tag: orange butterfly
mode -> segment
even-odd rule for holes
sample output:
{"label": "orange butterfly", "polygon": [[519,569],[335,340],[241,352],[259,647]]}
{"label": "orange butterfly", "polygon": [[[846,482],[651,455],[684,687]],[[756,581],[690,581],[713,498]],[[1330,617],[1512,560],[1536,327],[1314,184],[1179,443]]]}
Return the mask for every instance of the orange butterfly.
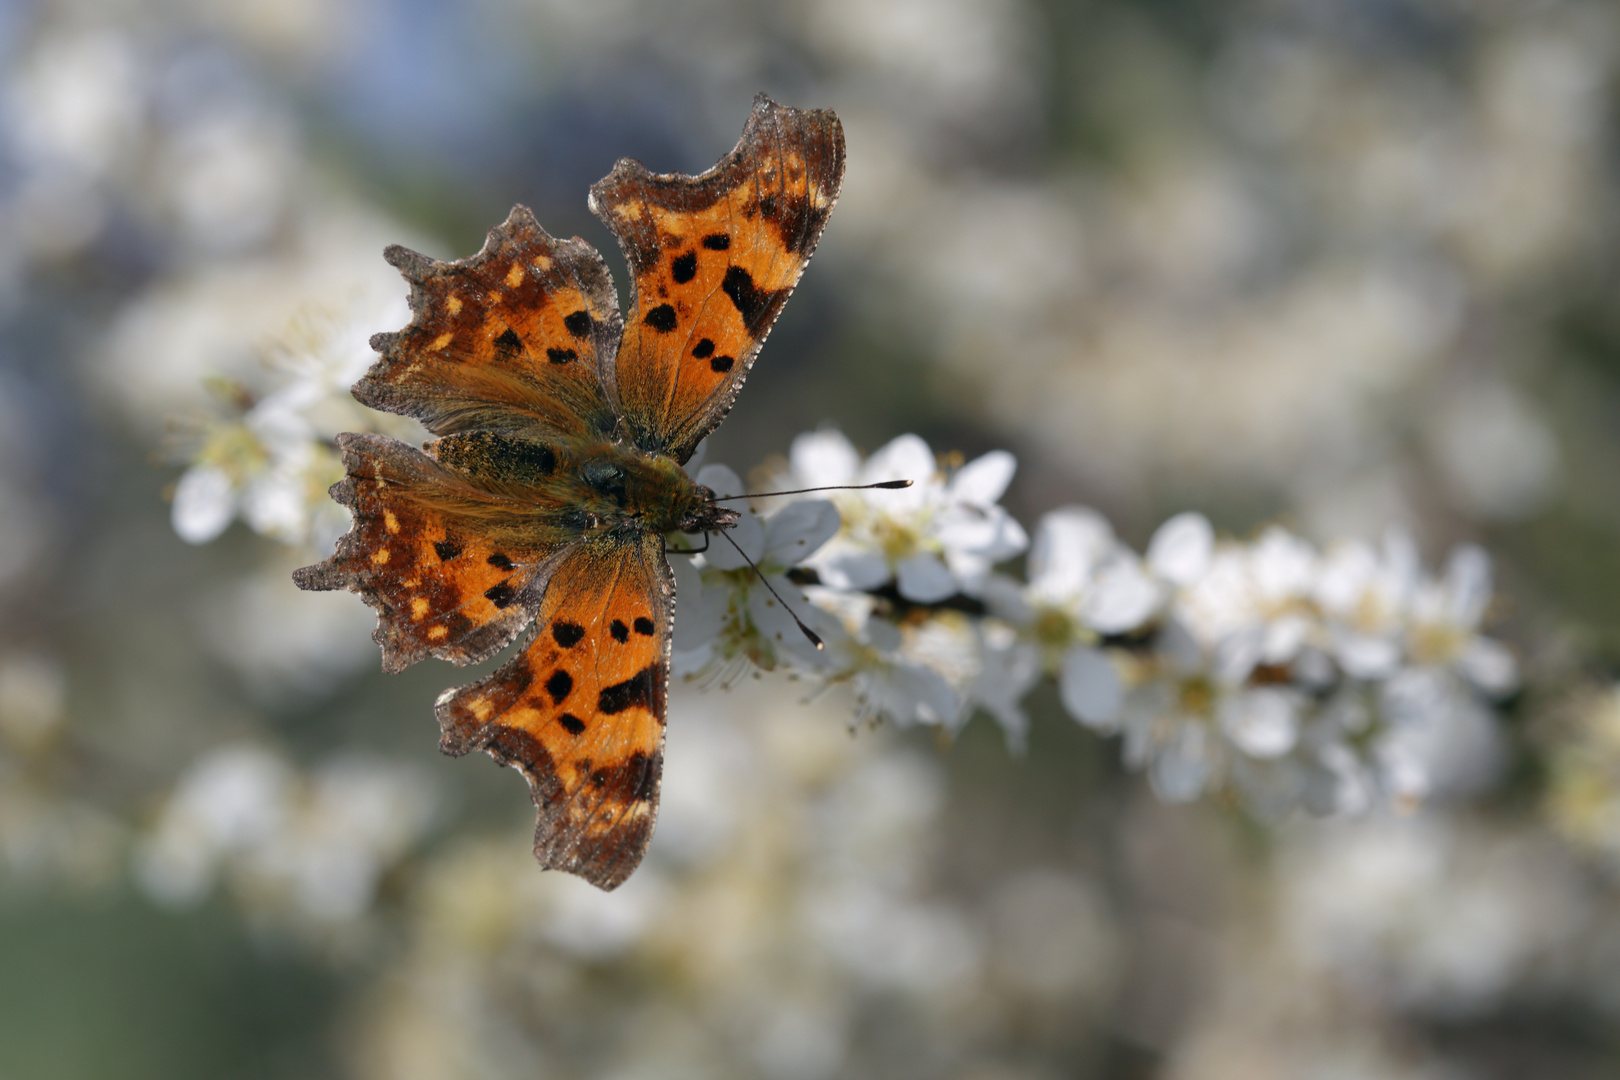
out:
{"label": "orange butterfly", "polygon": [[375,638],[391,673],[432,654],[462,666],[484,660],[533,625],[522,652],[485,679],[443,693],[436,704],[444,751],[457,756],[479,748],[525,772],[538,812],[535,852],[542,866],[572,872],[607,890],[621,884],[644,857],[657,810],[675,586],[664,552],[664,534],[728,528],[738,519],[681,470],[697,445],[726,416],[763,341],[813,252],[840,189],[845,157],[842,127],[833,112],[786,109],[760,94],[735,149],[703,175],[655,174],[626,158],[590,190],[590,206],[616,236],[633,275],[630,321],[623,320],[605,262],[584,240],[555,240],[519,205],[473,258],[443,263],[394,245],[384,255],[410,281],[413,319],[404,330],[372,337],[381,357],[352,392],[365,405],[419,419],[436,437],[420,450],[373,433],[340,435],[346,475],[330,492],[355,518],[332,558],[293,575],[301,589],[353,590],[380,613]]}

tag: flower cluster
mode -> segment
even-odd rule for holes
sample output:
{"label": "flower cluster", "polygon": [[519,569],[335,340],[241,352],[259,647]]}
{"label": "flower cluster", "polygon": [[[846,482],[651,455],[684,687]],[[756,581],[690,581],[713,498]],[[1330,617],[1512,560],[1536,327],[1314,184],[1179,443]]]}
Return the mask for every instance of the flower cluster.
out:
{"label": "flower cluster", "polygon": [[350,922],[369,910],[383,874],[408,852],[432,819],[433,799],[418,777],[406,768],[363,757],[337,757],[303,773],[274,752],[255,745],[240,744],[221,747],[194,760],[166,800],[152,829],[134,854],[137,880],[153,899],[172,906],[190,906],[206,898],[223,879],[243,904],[268,920],[321,927]]}
{"label": "flower cluster", "polygon": [[[1489,558],[1475,546],[1457,548],[1439,579],[1424,574],[1411,539],[1392,532],[1379,547],[1348,540],[1321,551],[1279,526],[1250,541],[1218,540],[1207,518],[1189,512],[1166,521],[1141,556],[1119,540],[1104,516],[1084,508],[1057,509],[1040,520],[1033,542],[997,502],[1013,475],[1012,456],[998,451],[954,468],[939,465],[920,438],[904,435],[864,461],[841,434],[802,435],[772,483],[789,489],[913,478],[910,490],[844,490],[774,509],[761,499],[737,531],[737,550],[711,549],[680,571],[686,637],[677,639],[681,671],[694,676],[735,674],[743,661],[854,689],[858,716],[959,728],[982,709],[1021,747],[1029,724],[1020,702],[1043,674],[1056,680],[1065,710],[1090,729],[1123,737],[1126,764],[1144,770],[1161,798],[1181,803],[1213,790],[1234,789],[1262,812],[1302,803],[1322,812],[1356,812],[1380,802],[1408,803],[1488,777],[1495,747],[1490,705],[1516,688],[1515,660],[1505,647],[1479,633],[1491,595]],[[722,494],[742,493],[734,472],[709,464],[698,478]],[[810,647],[778,600],[792,606],[826,643],[823,650]],[[995,569],[1028,547],[1027,576],[1022,582]],[[746,552],[760,568],[756,577],[738,555]]]}
{"label": "flower cluster", "polygon": [[266,349],[265,362],[275,386],[262,396],[240,382],[217,377],[209,383],[228,413],[193,422],[186,470],[175,485],[171,521],[180,538],[197,545],[217,538],[238,515],[258,533],[284,542],[318,548],[328,546],[348,528],[348,512],[324,496],[328,487],[342,477],[342,466],[331,437],[343,430],[385,430],[401,435],[409,425],[356,404],[347,391],[376,358],[366,342],[370,327],[402,323],[409,318],[402,300],[392,295],[386,300],[360,294],[340,308],[305,307]]}
{"label": "flower cluster", "polygon": [[1581,689],[1540,724],[1538,734],[1548,749],[1548,788],[1545,801],[1545,814],[1557,832],[1578,849],[1590,854],[1612,873],[1620,869],[1620,684]]}

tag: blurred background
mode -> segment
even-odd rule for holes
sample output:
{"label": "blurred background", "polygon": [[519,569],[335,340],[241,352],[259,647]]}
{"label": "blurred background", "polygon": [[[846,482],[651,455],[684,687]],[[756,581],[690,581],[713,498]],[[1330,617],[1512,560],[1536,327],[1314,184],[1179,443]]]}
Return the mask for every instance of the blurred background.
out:
{"label": "blurred background", "polygon": [[[1619,8],[1595,1],[749,0],[6,0],[0,3],[0,1078],[912,1077],[950,1080],[1607,1077],[1620,1074],[1620,693],[1620,306]],[[194,547],[175,536],[167,501],[206,419],[266,387],[288,351],[354,350],[406,318],[386,242],[462,257],[520,201],[555,235],[587,238],[625,280],[611,236],[586,210],[586,188],[626,155],[661,171],[701,171],[732,146],[760,89],[789,105],[836,109],[847,128],[847,183],[820,250],[708,457],[747,471],[817,425],[834,424],[866,451],[911,430],[941,451],[1013,450],[1021,466],[1005,503],[1026,523],[1064,503],[1097,506],[1138,549],[1169,513],[1197,509],[1235,537],[1279,520],[1318,542],[1409,528],[1432,565],[1454,541],[1479,540],[1497,559],[1496,631],[1519,651],[1526,687],[1507,710],[1505,763],[1472,792],[1405,815],[1261,821],[1220,800],[1169,808],[1039,690],[1026,757],[981,717],[948,746],[929,731],[848,731],[849,702],[767,679],[724,692],[674,691],[662,818],[647,864],[614,895],[533,867],[525,786],[481,758],[439,758],[431,701],[461,673],[434,662],[385,679],[358,599],[297,593],[287,575],[331,534],[269,521]]]}

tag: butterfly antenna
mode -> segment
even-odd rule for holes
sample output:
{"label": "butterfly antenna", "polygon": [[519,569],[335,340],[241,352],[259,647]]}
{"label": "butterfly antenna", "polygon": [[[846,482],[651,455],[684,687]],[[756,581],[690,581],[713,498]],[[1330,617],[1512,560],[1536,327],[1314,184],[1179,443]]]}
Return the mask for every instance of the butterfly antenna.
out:
{"label": "butterfly antenna", "polygon": [[824,649],[824,640],[806,625],[774,588],[754,561],[749,557],[726,531],[720,531],[720,535],[728,541],[756,574],[768,590],[791,616],[800,630],[819,652]]}
{"label": "butterfly antenna", "polygon": [[724,496],[711,499],[710,502],[716,502],[740,499],[793,495],[835,490],[902,489],[913,486],[914,480],[902,479],[859,485],[835,485],[794,490],[759,493],[751,495]]}

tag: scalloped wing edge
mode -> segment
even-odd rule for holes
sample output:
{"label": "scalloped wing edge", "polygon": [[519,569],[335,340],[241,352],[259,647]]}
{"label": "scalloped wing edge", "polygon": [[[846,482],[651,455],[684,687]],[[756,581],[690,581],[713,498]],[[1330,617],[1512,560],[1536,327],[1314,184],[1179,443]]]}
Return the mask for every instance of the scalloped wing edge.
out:
{"label": "scalloped wing edge", "polygon": [[333,554],[320,562],[294,570],[291,577],[298,588],[308,591],[352,591],[379,614],[371,639],[382,649],[382,671],[395,674],[430,656],[464,667],[484,661],[520,637],[532,623],[553,571],[567,551],[566,546],[545,559],[517,594],[512,609],[522,617],[488,624],[451,645],[414,647],[389,625],[390,608],[386,600],[354,572],[341,565],[344,559],[366,552],[353,470],[363,465],[367,455],[391,457],[394,461],[419,469],[422,463],[437,468],[431,460],[400,440],[371,433],[342,433],[336,437],[347,475],[328,489],[329,496],[350,511],[354,523],[338,541]]}
{"label": "scalloped wing edge", "polygon": [[581,293],[602,299],[607,316],[595,321],[592,337],[597,363],[597,374],[610,407],[618,410],[614,394],[614,360],[622,337],[623,321],[612,276],[600,252],[580,237],[554,238],[539,223],[531,208],[516,203],[503,223],[489,230],[482,248],[474,255],[452,260],[439,260],[399,244],[388,245],[383,252],[384,259],[398,270],[410,287],[408,302],[414,318],[398,331],[381,331],[370,336],[369,346],[381,355],[368,372],[352,386],[351,393],[361,404],[383,411],[420,419],[404,392],[383,379],[394,365],[410,363],[397,349],[405,335],[431,314],[431,293],[425,283],[452,271],[477,271],[495,257],[503,242],[533,238],[550,247],[554,257],[572,261],[585,272],[575,276]]}
{"label": "scalloped wing edge", "polygon": [[[786,290],[789,294],[797,288],[841,193],[846,157],[845,138],[840,120],[832,109],[800,109],[781,105],[763,91],[756,93],[749,116],[734,147],[708,169],[698,174],[654,173],[635,158],[620,158],[608,174],[591,186],[588,202],[590,210],[608,226],[631,268],[627,311],[636,312],[639,304],[633,251],[599,203],[599,192],[624,183],[673,182],[703,183],[714,179],[741,160],[748,145],[767,124],[777,123],[780,117],[802,115],[826,124],[833,137],[833,155],[836,161],[821,223],[812,233],[801,238],[804,255],[799,270]],[[719,425],[733,407],[754,362],[776,322],[774,315],[745,358],[739,357],[742,373],[702,404],[696,412],[676,425],[677,430],[690,424],[697,416],[707,416],[699,429],[679,445],[669,447],[667,452],[683,465],[688,460],[699,442]]]}

